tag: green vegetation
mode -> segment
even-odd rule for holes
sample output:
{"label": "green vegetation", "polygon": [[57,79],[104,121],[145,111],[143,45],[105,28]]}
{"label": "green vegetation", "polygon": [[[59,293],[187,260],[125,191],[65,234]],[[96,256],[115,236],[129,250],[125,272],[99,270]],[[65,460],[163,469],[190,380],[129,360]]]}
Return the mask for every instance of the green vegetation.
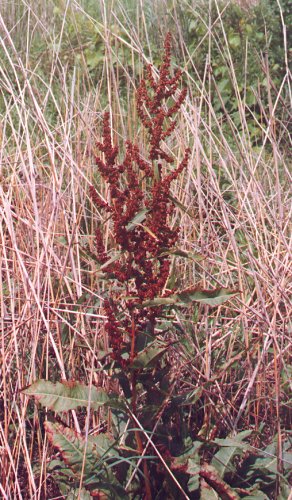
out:
{"label": "green vegetation", "polygon": [[[256,498],[286,500],[290,493],[292,460],[291,423],[291,166],[289,159],[291,108],[291,80],[289,70],[289,27],[292,18],[288,0],[264,0],[248,4],[240,2],[144,0],[24,2],[1,5],[0,28],[0,338],[0,498],[62,498],[191,498]],[[147,108],[137,106],[137,92],[150,62],[155,83],[163,62],[163,45],[167,31],[172,33],[171,73],[182,70],[169,106],[179,103],[174,114],[177,123],[171,134],[160,135],[160,148],[147,125]],[[119,185],[110,159],[102,145],[107,136],[118,149],[116,164],[120,164]],[[164,218],[155,196],[162,196],[169,217]],[[151,159],[153,171],[148,170],[149,148],[155,144],[158,149]],[[137,258],[136,239],[148,253]],[[163,178],[172,174],[169,191],[164,191]],[[121,169],[126,154],[134,170]],[[129,237],[133,246],[126,249],[122,235]],[[114,215],[107,207],[119,199]],[[188,94],[179,102],[179,94],[185,86]],[[139,147],[139,157],[125,140]],[[95,158],[108,162],[104,170]],[[152,190],[156,183],[162,182],[155,195]]]}

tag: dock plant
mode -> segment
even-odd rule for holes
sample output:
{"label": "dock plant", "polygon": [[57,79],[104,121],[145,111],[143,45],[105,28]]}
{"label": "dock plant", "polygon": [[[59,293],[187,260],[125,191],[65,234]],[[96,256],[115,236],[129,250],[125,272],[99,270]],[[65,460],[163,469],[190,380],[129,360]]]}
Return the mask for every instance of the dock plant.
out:
{"label": "dock plant", "polygon": [[[97,275],[104,283],[103,307],[105,337],[107,341],[107,349],[96,368],[102,371],[111,382],[114,390],[88,385],[76,380],[55,382],[41,379],[23,391],[51,410],[44,424],[48,440],[59,453],[48,467],[66,498],[182,498],[197,498],[199,488],[213,489],[224,498],[239,498],[220,474],[212,461],[202,461],[202,449],[210,450],[226,463],[226,446],[229,459],[248,453],[249,447],[245,440],[250,433],[242,433],[230,443],[210,439],[207,445],[202,436],[195,436],[188,419],[192,405],[201,395],[200,391],[180,392],[171,354],[173,342],[180,342],[179,334],[183,335],[183,329],[175,324],[175,311],[179,309],[183,312],[195,302],[217,307],[238,293],[238,290],[220,287],[206,290],[197,284],[182,290],[175,287],[170,279],[172,263],[175,255],[188,258],[189,254],[180,248],[179,223],[173,224],[173,215],[179,205],[172,193],[172,183],[190,168],[192,153],[188,146],[180,155],[172,153],[168,146],[170,137],[176,129],[176,118],[186,100],[187,90],[182,83],[182,70],[171,71],[171,34],[165,37],[163,58],[158,73],[152,65],[148,65],[138,87],[136,97],[136,110],[148,141],[142,146],[129,140],[119,144],[114,140],[112,114],[108,111],[103,114],[100,140],[96,144],[96,176],[106,187],[106,196],[102,197],[94,184],[90,188],[90,197],[99,214],[103,215],[96,227],[94,257],[98,265]],[[106,425],[97,431],[90,428],[89,422],[95,412],[103,417]],[[84,414],[77,425],[79,407],[87,408],[86,425],[82,425]],[[72,426],[65,423],[62,414],[73,411]],[[105,243],[106,226],[109,235]]]}

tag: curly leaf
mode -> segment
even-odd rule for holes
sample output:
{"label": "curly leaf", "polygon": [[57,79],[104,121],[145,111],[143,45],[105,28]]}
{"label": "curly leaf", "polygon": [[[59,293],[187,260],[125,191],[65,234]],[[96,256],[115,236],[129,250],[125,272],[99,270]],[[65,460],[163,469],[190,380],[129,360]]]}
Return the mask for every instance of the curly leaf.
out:
{"label": "curly leaf", "polygon": [[198,302],[204,304],[212,306],[218,306],[222,304],[239,293],[240,291],[229,288],[217,288],[213,290],[205,290],[198,287],[187,289],[176,294],[178,301],[186,304],[194,302]]}
{"label": "curly leaf", "polygon": [[187,466],[187,471],[190,476],[188,482],[188,488],[190,492],[198,491],[200,486],[199,476],[200,466],[197,459],[190,458],[188,461]]}
{"label": "curly leaf", "polygon": [[[227,483],[223,481],[218,472],[212,465],[206,463],[201,466],[200,471],[200,475],[217,494],[222,498],[229,500],[239,500],[239,496],[236,491],[231,488]],[[212,498],[211,494],[210,498]]]}
{"label": "curly leaf", "polygon": [[140,305],[141,304],[137,304],[136,308],[146,307],[150,307],[167,306],[176,305],[177,303],[177,299],[174,297],[176,296],[171,296],[166,298],[162,297],[158,297],[151,300],[148,300],[144,302]]}
{"label": "curly leaf", "polygon": [[44,425],[48,438],[52,445],[58,449],[65,463],[77,474],[81,473],[84,455],[84,452],[86,454],[85,467],[85,473],[89,473],[98,463],[100,456],[91,442],[88,442],[86,447],[86,442],[84,438],[73,430],[58,423],[54,423],[46,421]]}
{"label": "curly leaf", "polygon": [[222,288],[222,287],[211,290],[205,290],[198,287],[193,288],[189,288],[170,296],[166,298],[160,297],[147,301],[142,304],[142,307],[169,306],[173,305],[178,306],[184,306],[190,304],[194,302],[200,303],[212,306],[218,306],[229,300],[236,295],[240,293],[240,291],[229,288]]}
{"label": "curly leaf", "polygon": [[102,434],[95,436],[88,436],[87,440],[81,435],[77,433],[72,429],[57,423],[46,421],[44,424],[48,439],[53,446],[58,449],[65,464],[74,472],[78,480],[83,473],[83,485],[88,489],[102,491],[108,494],[107,498],[128,498],[123,488],[113,474],[109,465],[109,461],[120,459],[118,452],[114,448],[114,441],[109,437]]}
{"label": "curly leaf", "polygon": [[219,473],[220,477],[224,479],[224,475],[234,469],[233,462],[234,457],[237,456],[242,455],[243,452],[250,450],[250,445],[242,441],[251,435],[251,431],[247,430],[240,433],[234,438],[230,438],[228,437],[224,439],[219,438],[215,439],[215,443],[220,446],[219,450],[214,456],[211,463],[216,469]]}
{"label": "curly leaf", "polygon": [[108,396],[104,390],[87,386],[79,382],[72,381],[68,382],[66,381],[54,383],[41,379],[22,391],[29,396],[34,396],[37,401],[41,403],[41,405],[49,408],[57,412],[69,411],[78,407],[87,407],[90,402],[91,408],[96,409],[105,404],[109,401]]}
{"label": "curly leaf", "polygon": [[154,363],[165,353],[168,348],[167,344],[155,341],[147,346],[147,347],[138,353],[133,362],[132,368],[139,369],[148,367],[153,366]]}

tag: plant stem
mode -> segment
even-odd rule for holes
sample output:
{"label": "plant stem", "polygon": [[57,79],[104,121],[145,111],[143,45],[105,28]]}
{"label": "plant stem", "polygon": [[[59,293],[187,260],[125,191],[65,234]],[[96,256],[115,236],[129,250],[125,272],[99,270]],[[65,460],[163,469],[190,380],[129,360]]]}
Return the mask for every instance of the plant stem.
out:
{"label": "plant stem", "polygon": [[[148,500],[152,500],[152,496],[150,484],[150,477],[148,468],[146,460],[144,458],[143,463],[143,471],[145,478],[145,491],[146,495],[145,499]],[[135,369],[132,374],[132,409],[133,415],[137,416],[136,415],[136,399],[137,395],[136,390],[136,380],[137,372]],[[140,456],[144,455],[143,454],[143,445],[139,430],[135,430],[135,438],[137,445],[137,450]]]}
{"label": "plant stem", "polygon": [[131,345],[130,360],[131,365],[134,359],[135,351],[135,327],[134,316],[132,316],[131,333]]}

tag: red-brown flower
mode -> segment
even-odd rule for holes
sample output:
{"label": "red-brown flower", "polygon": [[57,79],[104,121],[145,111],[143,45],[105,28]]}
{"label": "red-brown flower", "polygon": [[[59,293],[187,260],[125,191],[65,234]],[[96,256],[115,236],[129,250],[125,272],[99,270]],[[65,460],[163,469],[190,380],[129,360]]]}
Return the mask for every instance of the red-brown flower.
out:
{"label": "red-brown flower", "polygon": [[[113,296],[114,308],[108,300],[104,305],[107,318],[106,328],[113,352],[112,357],[123,366],[127,364],[121,356],[121,351],[133,335],[133,324],[135,324],[135,334],[142,332],[146,325],[150,325],[153,332],[157,317],[160,312],[159,308],[143,307],[143,302],[164,295],[170,269],[170,259],[166,252],[177,243],[179,229],[170,227],[170,219],[174,209],[174,204],[170,197],[171,184],[186,167],[189,159],[190,151],[186,150],[184,157],[177,168],[173,168],[175,158],[164,149],[164,141],[172,134],[177,122],[172,118],[180,108],[186,96],[186,89],[179,91],[179,85],[182,74],[178,70],[172,77],[170,71],[171,37],[168,33],[164,45],[164,56],[157,79],[154,75],[152,66],[147,67],[146,78],[141,80],[137,93],[137,111],[141,121],[148,132],[148,159],[143,156],[138,146],[129,141],[125,141],[125,151],[123,161],[118,162],[119,148],[113,145],[109,113],[104,113],[102,139],[96,146],[103,156],[96,156],[96,163],[102,177],[108,185],[110,202],[106,203],[97,193],[93,186],[89,192],[96,206],[101,210],[105,210],[110,214],[115,243],[121,252],[121,257],[106,268],[125,289],[125,295],[133,299],[118,300]],[[102,239],[102,229],[97,229],[96,234],[96,252],[101,263],[106,262],[107,258]],[[168,107],[168,100],[173,101]]]}

